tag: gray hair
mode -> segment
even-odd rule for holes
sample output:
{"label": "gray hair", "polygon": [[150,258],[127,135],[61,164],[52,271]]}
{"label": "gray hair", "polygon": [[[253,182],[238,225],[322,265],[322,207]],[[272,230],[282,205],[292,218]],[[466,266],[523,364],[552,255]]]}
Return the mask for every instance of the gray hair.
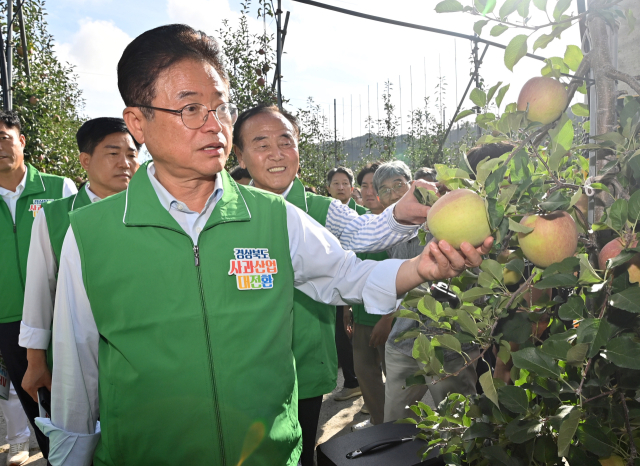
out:
{"label": "gray hair", "polygon": [[412,175],[408,166],[403,161],[393,161],[381,164],[374,174],[373,181],[374,189],[378,192],[383,182],[390,178],[395,178],[399,176],[404,177],[408,183],[412,179]]}

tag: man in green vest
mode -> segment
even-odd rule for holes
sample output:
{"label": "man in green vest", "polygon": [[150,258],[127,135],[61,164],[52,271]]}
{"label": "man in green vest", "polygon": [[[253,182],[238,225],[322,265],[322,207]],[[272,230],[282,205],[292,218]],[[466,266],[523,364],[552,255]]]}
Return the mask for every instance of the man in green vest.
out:
{"label": "man in green vest", "polygon": [[[395,221],[392,206],[382,217],[362,216],[342,202],[305,191],[302,183],[297,177],[299,162],[298,142],[299,130],[297,119],[292,115],[273,106],[262,104],[242,113],[234,126],[234,150],[241,167],[248,169],[254,186],[283,196],[286,200],[305,212],[340,239],[344,248],[359,251],[374,251],[387,249],[383,244],[395,244],[408,238],[415,233],[419,225],[401,225]],[[294,290],[293,351],[296,363],[298,386],[298,417],[302,430],[303,447],[301,459],[302,466],[312,466],[318,421],[323,395],[332,391],[336,385],[338,362],[334,337],[336,318],[335,307],[313,300],[299,290]],[[398,209],[401,213],[405,204],[416,203],[416,198],[412,194],[402,201]]]}
{"label": "man in green vest", "polygon": [[366,209],[362,206],[357,204],[351,196],[354,189],[354,176],[352,171],[346,167],[340,166],[329,170],[327,174],[327,190],[330,196],[340,201],[356,211],[361,215],[365,213]]}
{"label": "man in green vest", "polygon": [[41,386],[51,390],[51,374],[49,366],[52,360],[50,348],[53,311],[60,255],[64,237],[69,227],[69,212],[125,190],[131,178],[138,168],[138,151],[140,146],[129,133],[123,119],[105,117],[88,120],[79,129],[76,135],[79,152],[79,160],[87,175],[88,181],[77,194],[45,204],[34,220],[28,259],[26,289],[30,291],[25,296],[19,344],[27,350],[28,367],[22,381],[22,387],[37,402],[37,391]]}
{"label": "man in green vest", "polygon": [[365,301],[370,312],[391,313],[402,294],[426,280],[457,275],[467,267],[479,265],[492,242],[489,238],[479,251],[464,243],[461,254],[443,241],[415,260],[378,263],[358,260],[353,253],[344,251],[335,237],[300,210],[272,193],[236,184],[224,169],[230,150],[237,109],[229,100],[229,82],[216,40],[185,25],[166,25],[143,33],[127,46],[118,64],[118,85],[125,104],[124,118],[134,139],[145,144],[153,160],[135,173],[127,190],[72,213],[61,253],[53,332],[54,366],[52,382],[52,419],[38,419],[38,424],[51,438],[51,465],[144,465],[149,464],[274,465],[296,466],[302,448],[296,410],[297,388],[292,346],[293,287],[315,299],[332,305]]}
{"label": "man in green vest", "polygon": [[[37,213],[45,203],[73,194],[78,190],[70,179],[38,172],[32,165],[24,163],[25,136],[21,132],[21,124],[18,114],[14,112],[1,112],[0,117],[0,195],[3,199],[0,203],[0,279],[2,285],[0,296],[0,351],[6,363],[10,378],[27,416],[32,424],[38,415],[38,405],[21,387],[22,379],[27,368],[27,351],[18,344],[25,291],[28,295],[31,290],[25,287],[27,262],[32,225]],[[48,456],[48,440],[39,430],[35,429],[38,442],[44,457]]]}

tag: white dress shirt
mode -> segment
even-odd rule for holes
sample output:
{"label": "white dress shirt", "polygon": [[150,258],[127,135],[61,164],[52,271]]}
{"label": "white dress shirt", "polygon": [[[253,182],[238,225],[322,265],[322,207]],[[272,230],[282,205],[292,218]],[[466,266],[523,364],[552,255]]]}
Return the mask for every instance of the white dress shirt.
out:
{"label": "white dress shirt", "polygon": [[[406,241],[415,235],[421,225],[402,225],[397,222],[393,215],[395,204],[391,205],[379,215],[368,214],[360,215],[346,204],[342,204],[339,200],[333,199],[328,210],[325,224],[325,228],[338,238],[343,248],[358,253],[373,253],[383,251],[398,243]],[[293,181],[281,195],[286,199],[293,186]]]}
{"label": "white dress shirt", "polygon": [[[100,338],[83,281],[81,260],[73,230],[69,228],[62,249],[55,306],[53,345],[55,363],[52,385],[52,420],[37,418],[37,424],[50,439],[50,463],[55,466],[87,466],[91,464],[94,450],[99,439],[98,366],[98,346]],[[386,314],[394,311],[399,304],[395,283],[402,260],[389,260],[382,262],[360,261],[353,252],[345,251],[335,237],[303,211],[286,202],[286,207],[290,254],[294,272],[294,286],[317,301],[335,305],[365,302],[369,313]],[[218,176],[213,192],[201,213],[189,211],[183,203],[172,196],[155,178],[153,164],[150,164],[147,171],[154,189],[161,203],[196,244],[201,226],[205,224],[222,195],[222,185]],[[162,422],[161,413],[158,413],[158,422]]]}
{"label": "white dress shirt", "polygon": [[[26,184],[28,169],[25,169],[25,173],[21,181],[14,192],[7,189],[0,187],[0,195],[7,205],[12,216],[13,221],[15,224],[15,215],[17,202],[26,187]],[[77,189],[74,183],[69,178],[64,178],[62,197],[67,197],[76,193],[77,193]]]}
{"label": "white dress shirt", "polygon": [[[23,313],[20,329],[19,345],[26,348],[47,350],[50,340],[58,269],[51,243],[44,209],[40,209],[36,215],[33,223],[27,263],[27,276],[24,288],[30,292],[25,293]],[[88,182],[84,188],[89,198],[92,203],[101,199],[90,190]]]}

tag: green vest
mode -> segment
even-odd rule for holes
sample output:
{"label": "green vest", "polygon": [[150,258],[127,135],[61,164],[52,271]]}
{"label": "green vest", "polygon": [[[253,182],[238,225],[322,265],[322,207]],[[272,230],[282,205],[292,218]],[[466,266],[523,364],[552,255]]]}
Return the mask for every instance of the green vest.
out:
{"label": "green vest", "polygon": [[353,198],[350,198],[348,203],[347,206],[356,211],[359,215],[363,215],[367,212],[366,208],[357,204]]}
{"label": "green vest", "polygon": [[[357,304],[355,305],[351,305],[352,309],[354,322],[361,325],[375,326],[383,315],[368,314],[363,304]],[[368,260],[381,261],[389,258],[386,250],[378,253],[363,253],[357,254],[357,257],[363,260]]]}
{"label": "green vest", "polygon": [[[307,295],[296,289],[294,295],[293,344],[292,348],[296,363],[298,382],[298,399],[305,399],[323,395],[330,392],[336,387],[338,363],[335,341],[336,307],[315,301]],[[286,200],[302,210],[323,226],[326,224],[327,213],[332,199],[305,191],[300,179],[296,178]]]}
{"label": "green vest", "polygon": [[0,200],[0,281],[2,289],[0,293],[0,323],[16,322],[22,319],[27,261],[33,221],[38,210],[47,202],[61,198],[63,194],[64,177],[40,173],[31,165],[27,163],[27,175],[25,189],[17,201],[16,207],[15,224],[6,203]]}
{"label": "green vest", "polygon": [[60,255],[64,239],[70,225],[69,216],[69,212],[91,204],[85,188],[83,186],[77,194],[51,202],[43,206],[50,240],[57,266],[59,267]]}
{"label": "green vest", "polygon": [[285,201],[279,196],[236,184],[224,170],[221,174],[224,192],[200,235],[197,247],[161,204],[149,180],[145,165],[132,178],[128,190],[69,214],[80,254],[84,284],[100,336],[99,347],[99,391],[101,438],[94,455],[94,465],[202,464],[221,466],[295,465],[301,450],[301,433],[297,419],[297,393],[295,367],[292,352],[293,271],[290,258]]}

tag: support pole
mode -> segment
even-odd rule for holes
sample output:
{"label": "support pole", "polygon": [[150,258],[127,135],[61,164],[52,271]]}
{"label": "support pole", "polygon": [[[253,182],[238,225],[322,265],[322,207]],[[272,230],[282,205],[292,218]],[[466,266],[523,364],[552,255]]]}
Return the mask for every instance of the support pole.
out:
{"label": "support pole", "polygon": [[276,76],[277,94],[277,102],[278,106],[282,111],[281,77],[281,69],[282,41],[281,16],[282,11],[281,8],[281,0],[278,0],[278,5],[276,13],[277,37],[277,52]]}
{"label": "support pole", "polygon": [[5,110],[12,110],[13,106],[12,84],[13,52],[12,41],[12,25],[11,25],[13,18],[13,0],[9,0],[7,3],[7,22],[8,26],[7,31],[6,57],[7,69],[7,73],[6,77],[7,85],[5,97]]}
{"label": "support pole", "polygon": [[18,18],[20,30],[21,42],[22,47],[23,51],[23,56],[25,68],[25,72],[29,83],[31,79],[30,71],[30,67],[28,55],[28,46],[26,34],[24,18],[23,11],[23,5],[25,0],[21,0],[18,5]]}
{"label": "support pole", "polygon": [[336,120],[337,122],[336,114],[337,116],[336,103],[336,99],[334,99],[334,148],[335,162],[335,166],[338,167],[339,163],[338,159],[337,142],[337,127]]}

